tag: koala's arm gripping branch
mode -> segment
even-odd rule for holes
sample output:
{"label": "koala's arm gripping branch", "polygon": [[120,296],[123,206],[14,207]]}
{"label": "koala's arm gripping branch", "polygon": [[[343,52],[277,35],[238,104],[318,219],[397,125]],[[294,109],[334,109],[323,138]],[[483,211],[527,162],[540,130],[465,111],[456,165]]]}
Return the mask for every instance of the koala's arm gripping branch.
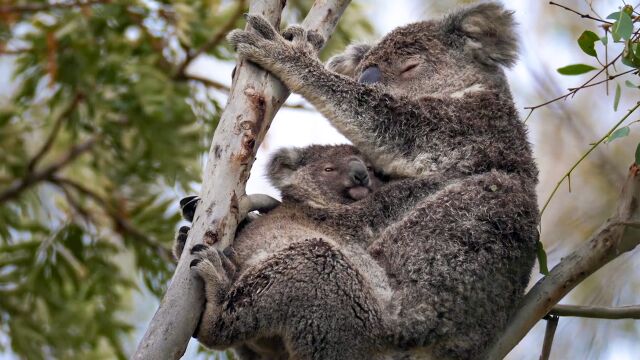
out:
{"label": "koala's arm gripping branch", "polygon": [[[244,195],[245,186],[257,150],[276,112],[289,95],[289,91],[272,75],[244,60],[240,60],[237,64],[229,99],[213,138],[206,167],[203,175],[202,204],[197,208],[193,225],[186,243],[187,249],[200,242],[215,243],[222,248],[231,244],[240,218],[239,201]],[[192,259],[189,251],[184,251],[165,295],[134,355],[133,359],[179,359],[184,352],[202,311],[204,298],[201,285],[190,273],[189,265]],[[350,0],[318,0],[314,4],[302,25],[309,29],[314,29],[326,38],[330,36]],[[249,13],[260,14],[273,24],[278,24],[285,0],[252,0],[250,6]]]}
{"label": "koala's arm gripping branch", "polygon": [[572,253],[561,260],[559,264],[554,267],[547,276],[540,280],[526,295],[521,306],[497,340],[489,350],[484,358],[489,359],[503,359],[520,341],[539,320],[551,311],[554,305],[562,299],[565,295],[586,278],[609,262],[622,254],[635,248],[640,242],[640,231],[637,227],[640,216],[638,205],[640,198],[640,167],[635,164],[630,167],[629,173],[620,195],[616,212],[592,237]]}

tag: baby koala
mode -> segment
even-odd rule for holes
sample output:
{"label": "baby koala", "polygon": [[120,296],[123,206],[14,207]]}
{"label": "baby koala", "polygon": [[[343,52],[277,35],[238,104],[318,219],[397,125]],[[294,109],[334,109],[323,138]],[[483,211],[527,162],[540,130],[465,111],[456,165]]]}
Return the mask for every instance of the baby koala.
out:
{"label": "baby koala", "polygon": [[[360,358],[376,352],[377,317],[391,293],[384,272],[361,246],[344,241],[340,229],[333,229],[334,221],[325,221],[321,215],[325,209],[362,200],[384,183],[374,172],[369,163],[354,146],[347,145],[327,146],[313,145],[305,148],[285,148],[275,153],[268,166],[268,179],[282,193],[282,203],[272,210],[265,206],[254,206],[270,212],[246,224],[238,231],[232,248],[221,251],[202,245],[196,245],[190,251],[197,257],[190,266],[205,284],[206,305],[195,335],[206,346],[219,349],[233,347],[240,359],[339,358]],[[192,220],[198,201],[197,196],[181,200],[181,207],[186,220]],[[181,227],[176,241],[175,254],[179,258],[187,237],[188,227]]]}

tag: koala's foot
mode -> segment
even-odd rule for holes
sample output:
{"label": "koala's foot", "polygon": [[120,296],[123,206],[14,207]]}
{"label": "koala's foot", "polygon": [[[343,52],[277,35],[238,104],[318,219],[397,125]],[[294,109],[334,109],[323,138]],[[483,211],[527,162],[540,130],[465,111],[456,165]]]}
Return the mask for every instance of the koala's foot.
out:
{"label": "koala's foot", "polygon": [[201,200],[198,196],[193,195],[185,197],[180,200],[180,206],[183,218],[189,222],[193,222],[193,220],[197,207]]}
{"label": "koala's foot", "polygon": [[235,253],[231,247],[228,248],[223,251],[219,250],[212,246],[207,246],[203,244],[197,244],[191,248],[191,253],[194,258],[190,264],[191,271],[197,276],[201,278],[204,283],[206,300],[212,303],[219,304],[222,300],[231,283],[231,280],[235,277],[236,269],[236,265],[233,260],[235,257]]}
{"label": "koala's foot", "polygon": [[178,233],[175,240],[173,248],[173,254],[176,261],[179,261],[181,255],[184,249],[190,228],[190,227],[186,226],[182,226],[178,231]]}

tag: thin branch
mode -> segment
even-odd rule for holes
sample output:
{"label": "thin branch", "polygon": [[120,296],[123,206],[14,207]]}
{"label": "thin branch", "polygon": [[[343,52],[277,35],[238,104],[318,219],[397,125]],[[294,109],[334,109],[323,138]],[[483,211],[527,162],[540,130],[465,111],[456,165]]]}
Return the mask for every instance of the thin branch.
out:
{"label": "thin branch", "polygon": [[622,57],[622,52],[612,60],[612,61],[608,63],[594,75],[582,85],[578,87],[574,88],[565,94],[537,105],[523,108],[529,110],[532,112],[536,109],[547,105],[560,100],[565,99],[571,96],[576,94],[580,90],[590,86],[588,85],[611,66],[620,58]]}
{"label": "thin branch", "polygon": [[627,74],[635,72],[639,72],[638,71],[637,69],[630,69],[630,70],[620,73],[613,75],[607,75],[606,79],[593,83],[586,85],[584,85],[579,88],[569,88],[567,89],[571,91],[576,90],[583,88],[586,88],[596,86],[614,79]]}
{"label": "thin branch", "polygon": [[622,225],[626,223],[635,223],[640,217],[640,210],[638,206],[638,200],[640,196],[640,167],[634,163],[630,168],[626,181],[622,188],[614,214],[586,241],[570,254],[562,258],[560,262],[526,294],[521,303],[520,309],[514,314],[500,336],[482,357],[488,359],[502,359],[511,351],[539,320],[550,312],[554,306],[568,293],[589,276],[608,263],[626,252],[633,250],[640,242],[637,229]]}
{"label": "thin branch", "polygon": [[640,107],[640,101],[634,107],[630,109],[624,117],[620,120],[603,136],[590,147],[571,167],[562,177],[556,184],[554,188],[549,196],[546,201],[540,212],[540,216],[543,215],[550,202],[565,179],[569,179],[572,173],[583,160],[587,158],[590,153],[594,151],[597,146],[598,146],[604,141],[634,112]]}
{"label": "thin branch", "polygon": [[235,11],[229,18],[218,30],[207,43],[206,43],[192,54],[187,49],[186,58],[182,64],[178,68],[174,77],[177,80],[186,76],[186,70],[193,60],[202,54],[216,47],[225,37],[227,33],[234,28],[237,21],[243,14],[246,4],[246,0],[239,0]]}
{"label": "thin branch", "polygon": [[640,319],[640,305],[616,307],[577,306],[575,305],[557,305],[548,313],[552,315],[570,317],[577,317],[603,319]]}
{"label": "thin branch", "polygon": [[545,338],[544,336],[543,346],[540,358],[540,360],[548,360],[550,355],[552,345],[556,329],[558,324],[559,318],[558,316],[553,316],[553,315],[546,318],[547,324],[545,332]]}
{"label": "thin branch", "polygon": [[614,23],[594,17],[588,14],[584,14],[577,11],[566,6],[550,1],[549,3],[550,5],[554,5],[576,14],[580,16],[581,18],[585,18],[588,19],[607,24],[612,24]]}
{"label": "thin branch", "polygon": [[0,6],[0,14],[21,13],[44,11],[54,9],[72,8],[74,7],[87,6],[97,4],[101,4],[110,3],[112,0],[88,0],[84,1],[63,2],[59,3],[40,3],[17,5],[8,5]]}
{"label": "thin branch", "polygon": [[102,196],[82,184],[70,179],[58,176],[53,176],[50,180],[52,183],[61,187],[69,187],[93,200],[111,219],[114,223],[116,231],[122,235],[128,235],[144,243],[150,247],[155,249],[159,256],[168,261],[172,260],[172,252],[160,242],[152,238],[141,232],[132,224],[109,204]]}
{"label": "thin branch", "polygon": [[36,153],[27,166],[27,172],[32,172],[37,164],[44,156],[50,149],[58,134],[61,128],[63,123],[69,116],[74,110],[79,103],[84,97],[82,93],[77,93],[71,102],[63,112],[59,116],[55,121],[51,132],[45,141],[43,145],[40,150]]}
{"label": "thin branch", "polygon": [[0,204],[18,196],[25,190],[41,181],[49,179],[56,173],[68,165],[78,157],[92,149],[100,137],[96,136],[80,144],[71,147],[67,153],[62,156],[59,160],[51,164],[45,168],[39,171],[28,172],[23,178],[15,181],[7,188],[4,191],[0,192]]}

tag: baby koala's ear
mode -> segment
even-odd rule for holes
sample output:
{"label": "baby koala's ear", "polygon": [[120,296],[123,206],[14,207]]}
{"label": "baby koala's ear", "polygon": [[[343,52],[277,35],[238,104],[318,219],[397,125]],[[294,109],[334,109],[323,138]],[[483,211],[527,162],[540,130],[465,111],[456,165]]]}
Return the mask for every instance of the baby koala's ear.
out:
{"label": "baby koala's ear", "polygon": [[372,46],[368,44],[350,44],[343,53],[334,56],[330,58],[326,65],[326,68],[331,71],[353,78],[355,77],[355,71],[367,52],[371,49]]}
{"label": "baby koala's ear", "polygon": [[448,35],[465,37],[464,49],[472,54],[476,60],[487,65],[501,65],[509,67],[516,63],[518,50],[518,40],[515,30],[516,25],[513,12],[504,9],[501,4],[494,2],[483,2],[456,11],[446,17],[443,22],[443,31]]}
{"label": "baby koala's ear", "polygon": [[291,183],[291,177],[298,168],[304,164],[302,163],[303,157],[303,149],[292,147],[290,148],[284,148],[277,150],[270,160],[267,169],[269,179],[273,186],[280,190]]}

